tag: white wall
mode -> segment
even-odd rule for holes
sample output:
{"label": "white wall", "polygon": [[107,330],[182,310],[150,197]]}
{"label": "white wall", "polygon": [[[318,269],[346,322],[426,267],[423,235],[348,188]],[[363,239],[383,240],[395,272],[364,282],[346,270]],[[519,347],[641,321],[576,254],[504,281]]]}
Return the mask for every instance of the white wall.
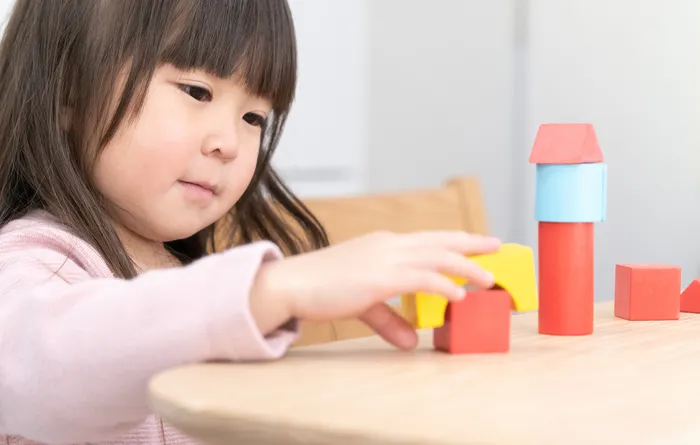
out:
{"label": "white wall", "polygon": [[505,238],[512,238],[513,163],[507,162],[513,145],[512,130],[514,83],[514,0],[499,0],[494,2],[435,0],[428,9],[423,1],[393,0],[371,1],[365,0],[290,0],[295,19],[299,50],[299,87],[296,101],[275,163],[297,193],[306,197],[436,186],[451,176],[469,174],[478,176],[482,180],[492,231]]}
{"label": "white wall", "polygon": [[513,165],[511,158],[513,139],[512,124],[514,85],[514,9],[512,0],[470,1],[442,0],[425,1],[382,0],[371,2],[369,18],[369,131],[367,185],[368,191],[378,191],[437,186],[451,176],[470,174],[478,176],[482,181],[492,232],[506,238],[511,238],[513,218]]}
{"label": "white wall", "polygon": [[[552,0],[530,0],[527,67],[528,89],[527,106],[522,110],[529,132],[517,147],[516,154],[526,193],[512,197],[529,203],[533,200],[534,167],[524,163],[539,124],[552,121],[588,121],[594,124],[609,168],[608,221],[597,225],[596,290],[598,299],[613,298],[614,264],[628,262],[657,262],[674,264],[683,267],[683,285],[700,276],[700,244],[697,230],[700,225],[700,28],[700,2],[693,0],[658,1],[654,0],[590,0],[583,2]],[[536,243],[536,230],[532,205],[513,222],[524,226],[525,242]]]}
{"label": "white wall", "polygon": [[[349,68],[349,60],[361,60],[362,70],[344,69],[336,84],[320,81],[301,87],[298,103],[317,97],[329,113],[346,112],[344,121],[318,126],[315,140],[301,132],[286,135],[289,159],[299,156],[302,136],[341,159],[356,151],[356,165],[364,170],[364,182],[357,182],[361,191],[378,191],[436,185],[454,174],[475,174],[482,179],[493,232],[505,239],[537,246],[534,212],[534,167],[526,161],[540,123],[582,121],[593,122],[609,166],[608,221],[597,226],[596,289],[599,300],[612,298],[616,262],[665,262],[684,267],[683,286],[700,275],[700,257],[692,229],[700,225],[700,150],[700,26],[700,3],[693,0],[595,0],[576,2],[555,0],[433,1],[429,7],[422,0],[392,0],[351,2],[356,14],[349,14],[349,1],[296,0],[305,7],[296,11],[322,20],[323,41],[338,46],[333,62]],[[318,42],[302,45],[313,20],[298,20],[302,62],[309,78],[330,72],[328,50],[312,49]],[[310,129],[317,116],[299,106],[297,124]],[[338,133],[352,140],[330,146],[325,141],[338,139]],[[305,190],[311,195],[330,190],[326,185]],[[346,101],[353,91],[365,100]],[[355,54],[348,59],[341,51]]]}
{"label": "white wall", "polygon": [[14,5],[14,0],[0,0],[0,27],[4,32],[4,28],[7,21],[11,12],[11,10]]}
{"label": "white wall", "polygon": [[423,1],[395,0],[291,0],[299,47],[299,90],[275,163],[295,191],[303,197],[335,195],[437,186],[451,176],[469,174],[478,176],[482,180],[492,231],[505,238],[512,238],[513,164],[509,160],[513,142],[512,133],[514,82],[514,0],[476,1],[434,0],[428,9]]}
{"label": "white wall", "polygon": [[295,192],[303,196],[323,196],[359,193],[365,190],[366,150],[368,139],[367,111],[370,106],[368,102],[368,13],[366,0],[289,0],[296,27],[298,54],[298,87],[295,101],[273,163]]}

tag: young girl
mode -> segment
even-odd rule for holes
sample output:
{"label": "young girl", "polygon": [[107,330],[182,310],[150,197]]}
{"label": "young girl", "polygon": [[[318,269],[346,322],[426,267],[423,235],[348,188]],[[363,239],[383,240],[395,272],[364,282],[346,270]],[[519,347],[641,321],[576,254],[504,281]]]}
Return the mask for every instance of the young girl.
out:
{"label": "young girl", "polygon": [[0,443],[41,443],[184,444],[192,442],[149,414],[146,385],[152,374],[177,365],[210,360],[271,360],[282,357],[297,335],[298,319],[321,320],[358,316],[396,347],[410,349],[416,344],[416,333],[383,302],[394,295],[418,291],[437,292],[454,301],[464,295],[445,275],[464,276],[477,285],[492,286],[492,277],[468,260],[465,255],[498,250],[498,240],[457,232],[377,233],[329,247],[320,224],[284,186],[269,164],[294,96],[296,69],[295,36],[288,6],[284,0],[53,0],[18,0],[12,12],[0,50],[0,326],[0,435]]}

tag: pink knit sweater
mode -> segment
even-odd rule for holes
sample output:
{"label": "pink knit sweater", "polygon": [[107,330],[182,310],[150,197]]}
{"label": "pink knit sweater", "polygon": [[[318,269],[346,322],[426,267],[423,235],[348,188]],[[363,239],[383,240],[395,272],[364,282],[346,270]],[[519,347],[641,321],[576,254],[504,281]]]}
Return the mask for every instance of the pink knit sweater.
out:
{"label": "pink knit sweater", "polygon": [[209,256],[183,268],[149,271],[132,280],[115,279],[100,255],[92,247],[63,228],[45,212],[34,212],[27,217],[10,223],[0,230],[0,444],[72,443],[147,444],[194,444],[193,440],[170,428],[150,413],[147,403],[147,382],[154,373],[174,366],[213,359],[241,360],[271,360],[283,356],[298,334],[296,324],[263,338],[250,316],[247,297],[252,280],[261,262],[281,258],[281,251],[272,243],[262,242]]}

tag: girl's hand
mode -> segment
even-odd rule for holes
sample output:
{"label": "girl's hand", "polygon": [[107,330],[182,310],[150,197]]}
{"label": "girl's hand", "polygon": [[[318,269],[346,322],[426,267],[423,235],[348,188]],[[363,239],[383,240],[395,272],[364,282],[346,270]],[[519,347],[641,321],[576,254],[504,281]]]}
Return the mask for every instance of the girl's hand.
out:
{"label": "girl's hand", "polygon": [[446,275],[467,278],[470,284],[486,288],[494,286],[493,276],[468,259],[466,255],[496,252],[500,246],[499,240],[458,231],[428,231],[403,234],[379,232],[360,237],[313,252],[295,256],[266,264],[260,272],[257,289],[286,307],[290,317],[308,320],[323,321],[356,316],[367,324],[386,340],[397,347],[409,349],[417,344],[417,334],[408,322],[386,305],[385,301],[403,294],[421,292],[439,294],[450,300],[464,299],[464,289],[455,285]]}

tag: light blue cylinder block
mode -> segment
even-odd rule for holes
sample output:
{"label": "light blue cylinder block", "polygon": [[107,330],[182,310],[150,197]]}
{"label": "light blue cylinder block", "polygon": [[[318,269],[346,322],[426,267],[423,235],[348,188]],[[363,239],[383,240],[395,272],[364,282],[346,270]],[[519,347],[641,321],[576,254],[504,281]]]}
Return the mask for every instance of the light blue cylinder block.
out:
{"label": "light blue cylinder block", "polygon": [[586,163],[582,164],[537,164],[536,169],[535,217],[537,221],[546,222],[604,222],[606,217],[607,173],[607,163]]}

